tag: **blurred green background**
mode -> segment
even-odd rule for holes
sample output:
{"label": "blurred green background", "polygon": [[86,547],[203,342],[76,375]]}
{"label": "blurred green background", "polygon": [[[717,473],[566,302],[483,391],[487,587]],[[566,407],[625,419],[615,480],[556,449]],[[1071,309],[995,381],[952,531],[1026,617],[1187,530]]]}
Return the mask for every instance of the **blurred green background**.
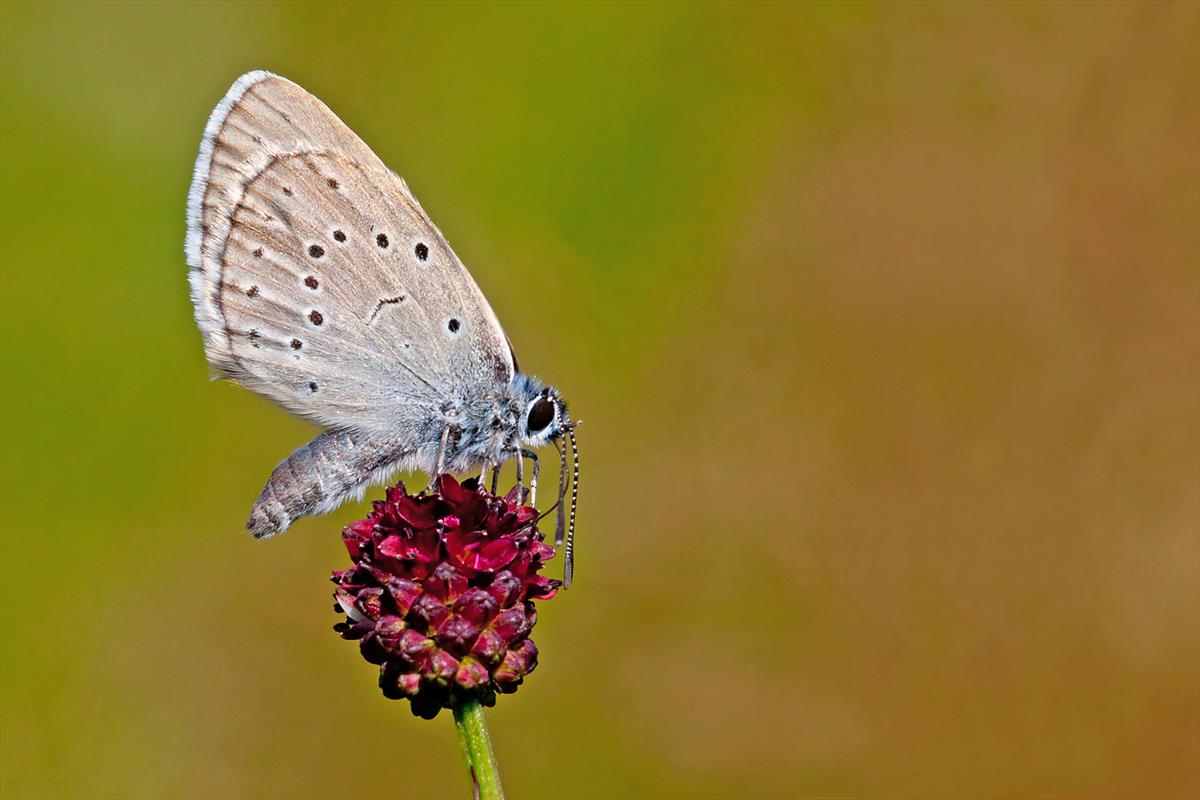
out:
{"label": "blurred green background", "polygon": [[237,386],[209,381],[188,298],[183,250],[185,196],[204,120],[233,79],[250,68],[274,69],[326,100],[411,186],[485,289],[528,369],[561,386],[584,424],[578,586],[541,608],[539,672],[489,714],[507,788],[513,798],[1200,797],[1200,6],[1195,3],[740,5],[4,4],[2,21],[2,792],[5,798],[460,798],[468,788],[449,716],[427,724],[378,694],[373,669],[334,634],[328,573],[347,561],[337,532],[364,507],[346,507],[262,545],[241,526],[272,466],[314,431]]}

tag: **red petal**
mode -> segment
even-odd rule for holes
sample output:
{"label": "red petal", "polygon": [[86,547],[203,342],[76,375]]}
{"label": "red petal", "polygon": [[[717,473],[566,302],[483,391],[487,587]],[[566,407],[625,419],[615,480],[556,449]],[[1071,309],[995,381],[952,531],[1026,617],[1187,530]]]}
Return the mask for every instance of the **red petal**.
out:
{"label": "red petal", "polygon": [[489,572],[493,572],[506,566],[516,557],[518,550],[517,544],[510,537],[506,537],[486,543],[480,550],[473,565],[477,569]]}
{"label": "red petal", "polygon": [[410,557],[414,550],[413,545],[400,536],[396,535],[392,535],[387,537],[379,543],[376,549],[379,554],[392,558],[397,558],[402,559]]}
{"label": "red petal", "polygon": [[455,676],[455,682],[464,689],[473,689],[488,682],[490,678],[485,667],[470,657],[462,659]]}

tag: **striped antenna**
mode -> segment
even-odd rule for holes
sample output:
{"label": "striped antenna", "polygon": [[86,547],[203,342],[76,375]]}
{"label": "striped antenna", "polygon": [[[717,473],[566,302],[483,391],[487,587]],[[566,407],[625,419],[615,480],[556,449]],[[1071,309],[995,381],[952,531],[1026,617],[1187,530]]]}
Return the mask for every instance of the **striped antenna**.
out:
{"label": "striped antenna", "polygon": [[573,462],[571,498],[570,513],[564,555],[564,588],[569,588],[572,582],[574,557],[573,545],[578,494],[578,486],[580,469],[578,448],[573,429],[579,425],[581,421],[575,420],[567,430],[567,434],[570,441]]}

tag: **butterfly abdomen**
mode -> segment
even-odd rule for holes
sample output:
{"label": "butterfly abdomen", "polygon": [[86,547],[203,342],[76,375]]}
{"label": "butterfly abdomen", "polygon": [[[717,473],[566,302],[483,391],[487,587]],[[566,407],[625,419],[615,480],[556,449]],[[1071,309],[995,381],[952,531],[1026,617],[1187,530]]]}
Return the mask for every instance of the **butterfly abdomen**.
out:
{"label": "butterfly abdomen", "polygon": [[252,510],[246,527],[257,538],[265,538],[284,531],[297,519],[307,515],[325,513],[352,497],[360,497],[368,485],[386,479],[412,459],[419,449],[394,435],[383,435],[355,430],[332,430],[323,433],[295,451],[275,468]]}

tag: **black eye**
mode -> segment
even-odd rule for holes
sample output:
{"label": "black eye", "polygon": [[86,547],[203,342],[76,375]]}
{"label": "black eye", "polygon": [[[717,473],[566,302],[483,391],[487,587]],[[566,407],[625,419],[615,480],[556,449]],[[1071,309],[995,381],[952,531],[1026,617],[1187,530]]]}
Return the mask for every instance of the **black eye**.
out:
{"label": "black eye", "polygon": [[553,421],[555,414],[555,406],[553,402],[547,399],[540,399],[534,404],[530,410],[527,421],[527,429],[530,434],[537,433],[543,430]]}

